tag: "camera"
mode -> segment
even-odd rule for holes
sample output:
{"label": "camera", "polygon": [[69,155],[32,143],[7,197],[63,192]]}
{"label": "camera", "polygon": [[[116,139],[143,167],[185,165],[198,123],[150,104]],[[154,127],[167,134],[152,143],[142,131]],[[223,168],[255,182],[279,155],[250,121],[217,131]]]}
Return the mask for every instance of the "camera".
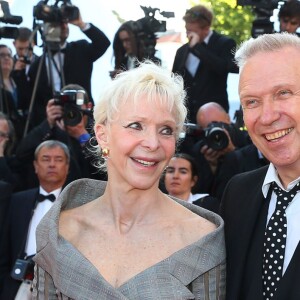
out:
{"label": "camera", "polygon": [[72,5],[70,0],[63,0],[61,5],[59,7],[58,4],[61,1],[56,1],[55,5],[50,6],[46,3],[49,1],[40,1],[33,9],[33,15],[37,20],[41,20],[45,22],[54,23],[59,23],[72,21],[78,19],[79,15],[79,10],[77,6]]}
{"label": "camera", "polygon": [[85,92],[84,90],[66,90],[64,91],[59,93],[55,93],[54,97],[54,101],[55,105],[59,105],[63,106],[64,113],[63,114],[63,118],[65,125],[70,126],[75,126],[81,122],[83,115],[88,113],[88,111],[80,108],[84,104]]}
{"label": "camera", "polygon": [[34,271],[34,263],[32,259],[33,256],[31,256],[26,259],[17,259],[11,272],[11,277],[15,279],[15,280],[19,280],[22,281],[26,279],[32,280],[33,279]]}
{"label": "camera", "polygon": [[[0,1],[0,22],[12,24],[16,24],[16,25],[20,24],[23,20],[21,16],[15,16],[11,15],[8,2],[6,1]],[[0,27],[0,38],[9,38],[13,39],[17,38],[19,32],[17,27],[13,27],[5,26],[4,27]]]}
{"label": "camera", "polygon": [[195,124],[189,123],[185,123],[184,128],[185,126],[185,133],[181,134],[180,137],[183,138],[187,135],[195,137],[201,141],[202,146],[206,145],[210,148],[217,151],[223,150],[227,147],[229,143],[229,139],[227,133],[233,138],[233,131],[231,125],[221,122],[211,122],[205,129]]}
{"label": "camera", "polygon": [[30,58],[29,60],[28,56],[21,56],[23,57],[19,57],[19,60],[24,63],[30,65],[31,63]]}
{"label": "camera", "polygon": [[251,33],[252,37],[255,38],[259,36],[259,35],[266,34],[274,33],[274,29],[273,22],[270,21],[270,19],[273,14],[273,10],[277,8],[280,3],[280,2],[284,2],[287,0],[259,0],[261,1],[255,0],[238,0],[236,5],[245,6],[252,6],[253,10],[256,15],[256,17],[252,24]]}
{"label": "camera", "polygon": [[166,32],[166,21],[156,19],[155,16],[157,10],[160,14],[160,15],[166,18],[174,17],[174,12],[160,12],[159,8],[155,8],[140,6],[144,12],[144,17],[138,20],[131,23],[132,30],[141,41],[142,41],[145,55],[147,57],[153,57],[155,53],[156,40],[157,38],[155,33],[160,32]]}

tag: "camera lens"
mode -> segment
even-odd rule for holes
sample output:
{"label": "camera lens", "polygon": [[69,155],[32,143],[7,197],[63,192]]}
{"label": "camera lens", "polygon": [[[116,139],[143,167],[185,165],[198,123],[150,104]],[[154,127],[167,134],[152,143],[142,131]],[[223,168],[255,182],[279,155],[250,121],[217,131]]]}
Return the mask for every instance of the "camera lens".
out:
{"label": "camera lens", "polygon": [[66,126],[75,126],[81,122],[82,118],[82,112],[76,107],[72,105],[65,105],[64,108],[64,117],[63,115],[64,122]]}
{"label": "camera lens", "polygon": [[213,149],[214,150],[221,150],[225,149],[228,145],[229,144],[229,140],[225,130],[219,127],[214,127],[207,133],[206,138],[208,147]]}

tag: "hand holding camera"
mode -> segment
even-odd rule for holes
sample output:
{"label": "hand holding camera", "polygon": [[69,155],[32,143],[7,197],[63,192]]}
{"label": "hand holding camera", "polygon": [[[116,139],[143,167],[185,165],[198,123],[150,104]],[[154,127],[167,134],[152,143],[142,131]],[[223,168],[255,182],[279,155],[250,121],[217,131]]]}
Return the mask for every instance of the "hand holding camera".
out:
{"label": "hand holding camera", "polygon": [[62,117],[63,119],[63,107],[55,104],[55,99],[52,99],[48,101],[46,109],[47,120],[50,127],[51,128],[52,128],[57,125],[59,127],[62,129],[65,129],[61,127],[63,123]]}

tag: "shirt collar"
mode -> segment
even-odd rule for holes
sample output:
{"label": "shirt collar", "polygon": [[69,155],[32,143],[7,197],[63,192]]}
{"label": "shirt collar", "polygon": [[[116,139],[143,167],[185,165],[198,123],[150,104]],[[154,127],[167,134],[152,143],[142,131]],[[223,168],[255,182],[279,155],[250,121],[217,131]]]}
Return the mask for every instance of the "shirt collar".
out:
{"label": "shirt collar", "polygon": [[270,163],[266,176],[264,182],[262,186],[262,192],[265,198],[266,198],[270,187],[270,185],[274,180],[278,186],[283,190],[287,191],[291,189],[299,182],[300,178],[300,177],[297,178],[288,184],[287,189],[284,188],[279,178],[278,173],[275,166],[271,163]]}
{"label": "shirt collar", "polygon": [[66,49],[67,45],[67,44],[66,40],[63,45],[60,46],[61,51],[62,49]]}
{"label": "shirt collar", "polygon": [[57,199],[62,189],[63,188],[59,188],[50,192],[49,193],[45,191],[42,187],[41,185],[39,188],[39,193],[43,195],[54,194],[56,198]]}
{"label": "shirt collar", "polygon": [[213,33],[213,32],[211,29],[206,37],[205,37],[204,41],[207,45],[209,42],[209,40]]}

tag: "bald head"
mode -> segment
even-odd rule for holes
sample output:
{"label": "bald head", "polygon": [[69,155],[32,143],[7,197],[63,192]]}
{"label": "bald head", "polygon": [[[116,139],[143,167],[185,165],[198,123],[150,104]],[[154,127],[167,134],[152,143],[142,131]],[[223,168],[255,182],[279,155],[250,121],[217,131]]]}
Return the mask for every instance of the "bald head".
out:
{"label": "bald head", "polygon": [[198,110],[196,120],[197,118],[197,124],[204,128],[205,128],[212,122],[222,122],[227,124],[231,124],[230,117],[223,107],[217,103],[213,102],[209,102],[201,106]]}

